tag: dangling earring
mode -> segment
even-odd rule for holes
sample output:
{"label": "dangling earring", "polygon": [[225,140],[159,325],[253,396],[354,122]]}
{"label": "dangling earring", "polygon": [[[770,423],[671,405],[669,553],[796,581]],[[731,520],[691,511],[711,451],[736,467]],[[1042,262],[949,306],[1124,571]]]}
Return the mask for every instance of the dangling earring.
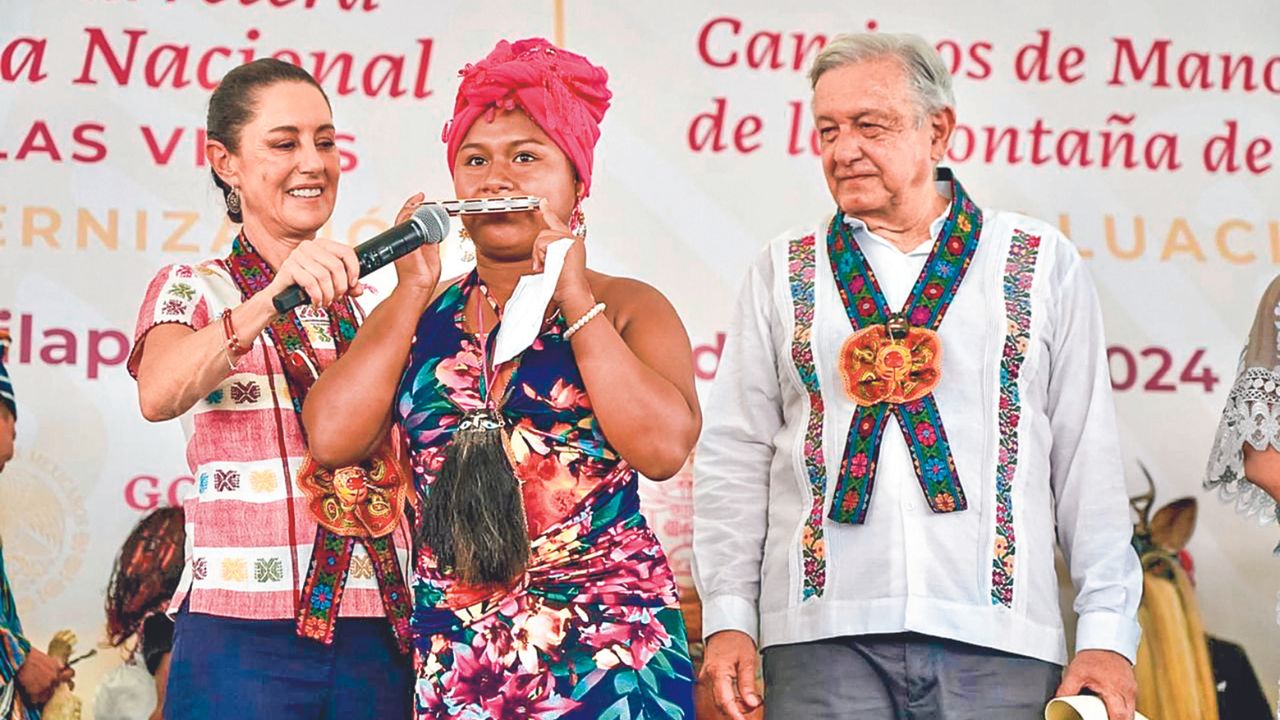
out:
{"label": "dangling earring", "polygon": [[585,216],[580,201],[575,204],[569,223],[570,231],[578,238],[585,241],[587,234],[587,228]]}
{"label": "dangling earring", "polygon": [[229,214],[238,215],[242,212],[240,195],[237,188],[233,187],[226,195],[226,204]]}
{"label": "dangling earring", "polygon": [[462,261],[469,263],[475,261],[474,247],[474,243],[465,226],[460,225],[457,234],[460,242],[459,243],[462,254]]}

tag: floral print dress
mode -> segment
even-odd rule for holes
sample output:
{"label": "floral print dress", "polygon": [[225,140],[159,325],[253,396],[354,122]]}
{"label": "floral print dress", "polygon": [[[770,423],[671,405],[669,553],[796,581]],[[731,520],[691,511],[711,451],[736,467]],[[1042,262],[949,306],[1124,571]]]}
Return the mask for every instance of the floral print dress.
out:
{"label": "floral print dress", "polygon": [[[497,590],[464,586],[436,564],[429,547],[420,550],[415,562],[413,626],[417,674],[416,707],[417,718],[471,720],[525,718],[599,718],[603,719],[692,718],[692,672],[674,577],[658,541],[640,514],[637,473],[622,460],[599,429],[559,314],[545,324],[537,340],[516,361],[501,404],[515,476],[520,480],[532,551],[527,573],[514,587]],[[409,363],[397,393],[396,420],[407,437],[417,489],[428,498],[447,446],[465,411],[482,407],[486,396],[483,355],[489,343],[464,332],[463,316],[470,293],[483,288],[474,272],[442,294],[420,318]]]}

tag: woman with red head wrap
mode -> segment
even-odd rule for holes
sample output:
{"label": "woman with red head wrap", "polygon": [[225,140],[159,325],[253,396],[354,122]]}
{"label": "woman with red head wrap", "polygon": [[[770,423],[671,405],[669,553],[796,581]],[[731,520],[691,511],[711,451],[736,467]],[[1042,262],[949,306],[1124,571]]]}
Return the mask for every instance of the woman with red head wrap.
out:
{"label": "woman with red head wrap", "polygon": [[[404,432],[418,490],[414,628],[419,718],[692,718],[691,670],[675,582],[660,545],[638,511],[637,476],[666,479],[682,468],[701,427],[690,344],[674,309],[656,289],[637,281],[588,270],[582,204],[592,185],[594,145],[610,98],[606,71],[541,39],[501,42],[486,58],[463,69],[454,115],[443,134],[457,197],[536,196],[543,199],[540,211],[464,216],[463,223],[475,246],[477,268],[465,276],[440,284],[437,250],[424,250],[399,264],[400,287],[367,320],[351,349],[316,383],[303,408],[313,456],[334,467],[364,456],[392,421]],[[503,311],[521,278],[561,264],[562,268],[532,343],[512,359],[494,355]],[[414,195],[401,215],[422,197]]]}

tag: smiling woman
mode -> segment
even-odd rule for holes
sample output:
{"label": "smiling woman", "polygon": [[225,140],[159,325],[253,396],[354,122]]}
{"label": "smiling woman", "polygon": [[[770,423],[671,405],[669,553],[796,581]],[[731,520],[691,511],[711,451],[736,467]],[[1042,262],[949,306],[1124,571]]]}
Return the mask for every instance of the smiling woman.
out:
{"label": "smiling woman", "polygon": [[327,100],[318,87],[297,81],[279,83],[261,91],[258,112],[246,123],[245,107],[211,104],[208,154],[215,183],[224,191],[231,220],[245,223],[245,234],[258,239],[263,251],[278,254],[272,244],[289,244],[314,237],[317,227],[327,221],[335,203],[339,172],[333,125]]}
{"label": "smiling woman", "polygon": [[[177,614],[164,717],[404,717],[409,713],[410,675],[407,660],[407,592],[400,567],[408,532],[391,521],[379,536],[338,536],[334,519],[307,511],[321,505],[302,491],[307,438],[298,420],[304,397],[318,375],[352,342],[361,314],[350,297],[359,295],[358,264],[350,247],[314,237],[334,208],[340,172],[333,117],[325,94],[306,71],[276,60],[259,60],[230,71],[209,100],[206,152],[215,182],[225,195],[228,217],[243,224],[228,257],[163,268],[154,278],[144,299],[128,367],[137,379],[142,414],[153,422],[185,415],[190,468],[199,492],[183,502],[189,540],[185,569],[169,609]],[[277,316],[271,304],[275,294],[295,283],[305,288],[314,305]],[[367,479],[365,467],[342,468],[343,477]]]}

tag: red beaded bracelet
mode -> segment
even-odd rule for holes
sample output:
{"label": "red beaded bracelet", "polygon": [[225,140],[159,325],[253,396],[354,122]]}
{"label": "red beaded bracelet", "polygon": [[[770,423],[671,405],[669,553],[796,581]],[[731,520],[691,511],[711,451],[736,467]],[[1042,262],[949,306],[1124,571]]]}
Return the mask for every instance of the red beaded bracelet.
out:
{"label": "red beaded bracelet", "polygon": [[244,355],[250,351],[251,345],[247,347],[241,345],[238,336],[235,331],[232,320],[232,314],[230,309],[225,309],[221,316],[222,323],[226,340],[226,346],[228,353],[237,356]]}

